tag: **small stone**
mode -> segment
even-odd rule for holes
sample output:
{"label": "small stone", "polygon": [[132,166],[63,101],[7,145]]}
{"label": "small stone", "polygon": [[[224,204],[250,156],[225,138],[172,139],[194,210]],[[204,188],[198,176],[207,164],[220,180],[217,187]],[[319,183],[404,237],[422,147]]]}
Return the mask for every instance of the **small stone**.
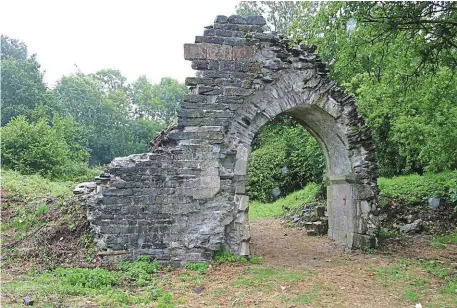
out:
{"label": "small stone", "polygon": [[228,23],[235,24],[246,24],[246,19],[244,17],[237,15],[232,15],[227,19]]}
{"label": "small stone", "polygon": [[441,198],[433,197],[428,200],[429,206],[431,209],[435,209],[439,207]]}
{"label": "small stone", "polygon": [[326,208],[325,206],[317,206],[316,209],[317,215],[320,216],[325,216],[325,212]]}
{"label": "small stone", "polygon": [[402,225],[397,227],[400,232],[403,233],[407,234],[409,233],[418,232],[421,230],[422,226],[422,220],[420,219],[418,219],[413,222],[413,223]]}
{"label": "small stone", "polygon": [[246,19],[246,23],[248,24],[264,26],[266,24],[266,20],[261,16],[247,16]]}
{"label": "small stone", "polygon": [[34,304],[34,300],[29,296],[25,296],[23,299],[23,301],[24,305],[28,306],[32,306]]}
{"label": "small stone", "polygon": [[198,287],[193,290],[195,292],[193,293],[200,294],[206,289],[203,287]]}
{"label": "small stone", "polygon": [[228,18],[226,18],[228,17],[223,15],[220,15],[216,16],[216,18],[214,22],[217,23],[227,23]]}

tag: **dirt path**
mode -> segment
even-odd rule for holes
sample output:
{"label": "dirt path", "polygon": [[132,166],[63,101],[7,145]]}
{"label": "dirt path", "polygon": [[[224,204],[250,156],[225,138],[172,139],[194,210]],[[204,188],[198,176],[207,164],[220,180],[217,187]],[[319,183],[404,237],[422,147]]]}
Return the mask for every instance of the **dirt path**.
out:
{"label": "dirt path", "polygon": [[310,271],[313,275],[307,279],[307,284],[318,286],[320,292],[333,293],[322,297],[323,300],[334,299],[328,302],[320,302],[318,307],[415,307],[411,301],[406,301],[402,294],[385,286],[382,286],[374,274],[375,269],[388,266],[392,259],[399,259],[404,256],[413,255],[417,258],[426,257],[437,257],[436,254],[445,254],[445,258],[457,257],[456,252],[451,249],[447,251],[440,251],[425,249],[420,250],[414,244],[399,251],[394,251],[388,255],[379,253],[374,255],[364,253],[360,251],[352,251],[344,248],[332,242],[325,237],[309,237],[302,231],[298,229],[291,229],[282,227],[279,219],[264,219],[251,223],[251,254],[262,257],[264,265],[277,268],[286,268]]}
{"label": "dirt path", "polygon": [[377,259],[370,255],[365,254],[360,251],[352,251],[344,248],[329,240],[326,236],[312,237],[306,235],[303,231],[296,228],[284,228],[280,223],[280,219],[263,219],[251,223],[251,254],[262,257],[265,265],[276,267],[307,268],[331,267],[334,262],[341,263],[341,261],[357,261],[370,262]]}

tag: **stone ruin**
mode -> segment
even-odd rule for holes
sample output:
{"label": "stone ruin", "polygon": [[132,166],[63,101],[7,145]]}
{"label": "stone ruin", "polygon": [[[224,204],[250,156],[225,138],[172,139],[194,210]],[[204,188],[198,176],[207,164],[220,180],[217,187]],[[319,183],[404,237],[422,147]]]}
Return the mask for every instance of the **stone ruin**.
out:
{"label": "stone ruin", "polygon": [[376,171],[371,133],[357,110],[354,98],[335,85],[328,77],[329,69],[315,53],[316,46],[292,46],[284,36],[264,32],[265,20],[259,16],[217,16],[213,25],[206,27],[202,36],[197,36],[194,43],[184,45],[184,58],[190,61],[197,76],[185,79],[190,91],[179,108],[177,127],[155,138],[149,153],[114,159],[93,184],[81,185],[77,190],[80,200],[86,204],[89,221],[99,253],[115,261],[149,255],[163,263],[175,266],[211,259],[215,251],[226,250],[239,255],[249,255],[250,231],[248,221],[248,197],[245,192],[246,176],[251,142],[261,127],[280,114],[287,114],[304,126],[319,141],[326,160],[328,235],[330,239],[353,248],[376,245],[378,218]]}

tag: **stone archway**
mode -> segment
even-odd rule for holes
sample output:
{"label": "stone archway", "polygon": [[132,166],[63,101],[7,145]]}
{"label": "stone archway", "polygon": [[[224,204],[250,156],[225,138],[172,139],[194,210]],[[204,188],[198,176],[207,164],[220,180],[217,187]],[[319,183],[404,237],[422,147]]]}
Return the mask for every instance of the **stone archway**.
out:
{"label": "stone archway", "polygon": [[116,158],[99,178],[97,188],[87,199],[89,220],[94,231],[98,248],[126,258],[147,254],[152,255],[160,261],[177,265],[210,258],[214,251],[225,249],[240,255],[249,255],[248,198],[245,194],[246,173],[251,141],[261,127],[279,114],[288,114],[301,123],[320,143],[326,159],[328,188],[329,238],[351,247],[376,246],[377,220],[377,198],[376,171],[370,131],[357,111],[354,99],[329,80],[327,67],[314,52],[315,46],[290,46],[286,39],[275,34],[262,32],[265,21],[262,17],[218,16],[212,26],[206,27],[203,36],[197,36],[194,44],[184,45],[184,57],[191,61],[198,77],[186,78],[186,84],[191,88],[178,113],[178,126],[155,139],[150,153],[135,155],[124,158]]}

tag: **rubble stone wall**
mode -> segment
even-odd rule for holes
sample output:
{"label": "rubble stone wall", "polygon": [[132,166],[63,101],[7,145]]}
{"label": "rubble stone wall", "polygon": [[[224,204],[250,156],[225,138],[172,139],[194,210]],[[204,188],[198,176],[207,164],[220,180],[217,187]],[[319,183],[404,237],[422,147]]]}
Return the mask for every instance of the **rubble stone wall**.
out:
{"label": "rubble stone wall", "polygon": [[248,198],[245,193],[246,174],[251,142],[261,127],[279,114],[288,114],[304,126],[319,142],[326,158],[328,191],[329,238],[351,247],[372,246],[376,244],[378,206],[374,152],[370,131],[357,111],[354,99],[329,80],[327,67],[315,52],[315,46],[291,46],[289,41],[280,35],[264,32],[265,19],[258,16],[243,17],[235,16],[217,16],[214,24],[205,28],[203,36],[197,36],[194,43],[184,45],[184,58],[190,61],[198,76],[185,79],[189,90],[178,114],[178,126],[164,135],[148,153],[115,159],[97,180],[97,184],[81,195],[87,204],[89,220],[94,233],[98,249],[121,259],[132,258],[141,255],[151,255],[161,262],[179,266],[187,262],[207,260],[218,250],[229,250],[239,255],[249,255]]}

